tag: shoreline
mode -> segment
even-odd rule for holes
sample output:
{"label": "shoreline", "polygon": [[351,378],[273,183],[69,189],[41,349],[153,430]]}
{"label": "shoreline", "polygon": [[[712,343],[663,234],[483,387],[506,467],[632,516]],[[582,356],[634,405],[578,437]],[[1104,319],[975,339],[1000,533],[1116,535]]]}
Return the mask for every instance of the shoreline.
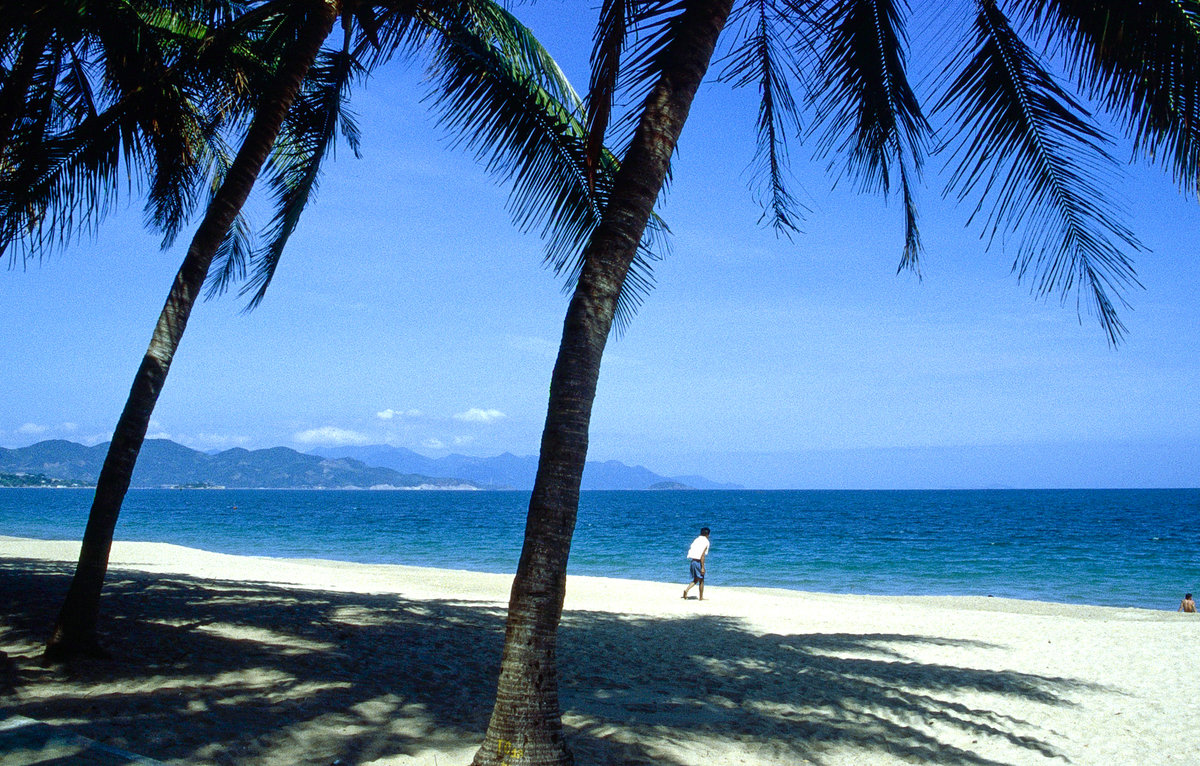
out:
{"label": "shoreline", "polygon": [[[375,570],[377,576],[368,580],[378,584],[380,573],[392,570],[397,574],[413,573],[418,581],[427,577],[444,582],[446,578],[435,573],[464,578],[500,578],[510,584],[514,572],[498,572],[297,556],[253,556],[152,541],[115,541],[109,568],[126,567],[149,573],[196,574],[185,566],[173,567],[160,561],[142,566],[138,561],[147,557],[134,552],[140,548],[181,551],[183,561],[194,567],[196,558],[222,558],[231,563],[238,576],[223,577],[213,566],[203,567],[204,576],[216,579],[240,579],[278,585],[305,585],[304,573],[311,573],[314,568]],[[865,598],[901,604],[908,602],[919,605],[977,609],[983,611],[1048,611],[1054,613],[1073,610],[1106,610],[1144,612],[1151,614],[1172,613],[1169,609],[1140,606],[1123,606],[977,594],[912,594],[856,593],[765,586],[709,584],[706,588],[731,593],[747,592],[788,597],[797,595],[816,598]],[[78,558],[79,541],[21,537],[0,534],[0,562],[7,558],[20,558],[13,551],[28,550],[40,558],[74,563]],[[686,585],[683,578],[677,583],[636,578],[570,574],[568,578],[568,600],[572,583],[607,582],[676,588]],[[260,578],[261,566],[237,567],[238,560],[273,562],[269,571],[292,572],[292,579]],[[342,590],[346,585],[320,579],[328,584],[317,587]],[[502,599],[507,604],[508,584]],[[287,565],[295,565],[294,572]]]}
{"label": "shoreline", "polygon": [[[809,592],[869,594],[892,597],[957,595],[1174,610],[1184,592],[1200,589],[1186,531],[1199,496],[1195,491],[1139,494],[1019,492],[1008,498],[973,492],[954,495],[883,493],[709,493],[593,492],[581,501],[569,569],[572,574],[672,582],[687,572],[680,545],[695,535],[693,521],[711,526],[718,533],[710,585],[779,588]],[[333,559],[512,573],[520,554],[527,506],[519,492],[480,492],[238,491],[139,490],[127,496],[118,533],[123,539],[166,542],[238,555]],[[24,538],[77,538],[83,533],[90,497],[70,492],[0,493],[0,532]]]}
{"label": "shoreline", "polygon": [[[886,597],[710,586],[703,602],[678,598],[682,585],[571,575],[559,636],[560,696],[568,740],[580,764],[706,764],[859,766],[918,762],[1023,765],[1062,759],[1076,766],[1109,766],[1115,763],[1195,764],[1200,761],[1200,744],[1185,735],[1200,725],[1200,705],[1178,669],[1200,654],[1200,624],[1194,615],[1139,609],[961,597]],[[335,760],[366,766],[441,766],[469,761],[486,727],[499,661],[510,576],[394,565],[234,556],[157,543],[116,543],[102,609],[113,661],[82,661],[65,668],[41,669],[36,659],[73,567],[78,543],[0,537],[0,603],[13,604],[11,615],[0,611],[0,647],[17,663],[17,693],[0,700],[11,712],[58,725],[94,740],[172,764],[327,766]]]}

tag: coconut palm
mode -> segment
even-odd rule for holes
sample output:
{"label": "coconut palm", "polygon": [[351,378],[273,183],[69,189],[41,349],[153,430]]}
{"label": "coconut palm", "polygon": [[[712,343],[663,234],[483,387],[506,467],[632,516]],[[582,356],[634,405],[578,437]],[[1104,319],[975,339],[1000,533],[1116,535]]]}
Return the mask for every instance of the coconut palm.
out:
{"label": "coconut palm", "polygon": [[170,240],[184,222],[209,150],[232,101],[246,98],[243,47],[227,35],[205,35],[230,9],[219,4],[176,4],[169,9],[143,0],[115,0],[85,4],[59,0],[35,0],[6,15],[0,30],[0,199],[0,252],[7,250],[14,260],[36,257],[100,221],[123,187],[122,178],[148,185],[146,218]]}
{"label": "coconut palm", "polygon": [[[594,52],[588,124],[600,132],[610,123],[612,94],[621,82],[643,97],[625,99],[640,106],[603,216],[584,252],[582,270],[568,310],[552,382],[537,476],[530,502],[524,544],[511,592],[497,696],[485,739],[474,764],[570,764],[557,698],[556,632],[565,596],[565,576],[587,446],[590,411],[614,308],[650,211],[668,175],[669,161],[699,84],[717,54],[725,81],[760,89],[758,187],[772,223],[786,232],[804,215],[783,183],[788,132],[807,114],[806,133],[815,137],[817,152],[868,190],[900,194],[905,211],[900,268],[918,268],[921,248],[913,193],[931,148],[947,156],[947,190],[982,218],[986,242],[998,236],[1017,243],[1013,270],[1039,294],[1060,293],[1094,315],[1111,344],[1124,333],[1117,311],[1122,291],[1137,284],[1129,254],[1141,247],[1104,193],[1115,164],[1105,148],[1108,139],[1054,69],[1109,112],[1134,138],[1137,153],[1170,169],[1181,188],[1195,193],[1200,182],[1198,93],[1200,4],[1192,0],[1152,0],[1136,4],[1109,0],[1011,0],[1012,19],[996,0],[938,7],[962,19],[963,38],[956,57],[941,68],[930,117],[908,76],[907,3],[902,0],[667,0],[606,0],[602,5]],[[1051,47],[1040,53],[1023,40],[1050,40]],[[806,98],[793,98],[791,87],[802,82]]]}
{"label": "coconut palm", "polygon": [[[261,300],[287,241],[314,189],[324,157],[340,131],[354,147],[356,131],[341,104],[352,80],[365,69],[357,57],[373,49],[368,68],[432,35],[446,77],[441,93],[447,101],[472,108],[454,119],[499,142],[487,150],[492,169],[515,179],[514,212],[528,224],[540,220],[553,234],[551,243],[556,263],[566,268],[565,255],[598,217],[599,203],[570,163],[582,159],[582,128],[562,101],[573,94],[543,49],[511,15],[488,2],[447,3],[418,7],[387,3],[346,5],[328,0],[274,0],[233,18],[235,26],[249,17],[266,24],[265,50],[279,51],[236,155],[230,160],[214,141],[205,155],[214,166],[214,192],[170,292],[116,428],[97,485],[77,568],[47,648],[46,659],[55,660],[83,653],[102,653],[97,632],[99,602],[115,525],[152,412],[195,301],[216,257],[212,289],[218,293],[243,270],[247,247],[239,212],[272,150],[272,182],[279,209],[247,290],[254,293],[251,306]],[[18,210],[33,209],[38,219],[29,229],[45,227],[43,210],[60,203],[80,205],[61,185],[73,162],[94,149],[72,131],[63,139],[75,150],[51,163],[59,173],[32,162],[41,189],[51,190],[36,204],[8,205],[4,219],[18,219]],[[339,16],[345,29],[341,51],[319,53]],[[557,188],[554,204],[541,203],[529,189]]]}
{"label": "coconut palm", "polygon": [[81,549],[79,562],[47,647],[45,658],[52,661],[80,654],[102,653],[97,634],[99,602],[115,525],[151,415],[195,301],[207,275],[213,255],[224,242],[255,181],[310,66],[337,19],[341,7],[332,0],[310,3],[291,27],[269,87],[257,104],[239,149],[209,205],[176,276],[116,427],[100,474]]}

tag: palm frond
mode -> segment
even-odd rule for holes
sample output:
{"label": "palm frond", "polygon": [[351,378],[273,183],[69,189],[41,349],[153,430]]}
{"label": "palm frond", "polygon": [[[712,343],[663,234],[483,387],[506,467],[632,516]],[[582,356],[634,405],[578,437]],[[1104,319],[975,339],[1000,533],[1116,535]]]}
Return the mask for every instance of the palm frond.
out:
{"label": "palm frond", "polygon": [[822,23],[829,31],[829,44],[822,59],[818,110],[825,116],[826,128],[818,143],[818,154],[825,157],[834,152],[846,158],[845,171],[858,181],[861,190],[889,193],[893,179],[893,164],[898,170],[906,220],[905,244],[900,267],[918,269],[919,237],[911,188],[920,173],[932,129],[907,78],[905,55],[907,44],[905,22],[908,11],[906,0],[836,0]]}
{"label": "palm frond", "polygon": [[908,269],[921,278],[920,263],[920,255],[924,247],[920,240],[917,222],[918,214],[908,170],[905,164],[900,163],[899,168],[901,187],[901,191],[905,212],[905,242],[900,263],[897,268],[897,273]]}
{"label": "palm frond", "polygon": [[788,189],[788,135],[798,136],[801,130],[800,114],[789,83],[800,80],[800,64],[793,54],[791,40],[784,34],[790,25],[786,22],[792,9],[781,6],[776,0],[754,0],[736,11],[726,28],[735,30],[736,46],[724,59],[720,78],[736,87],[756,86],[760,95],[757,122],[757,144],[752,166],[751,188],[764,211],[760,221],[767,219],[776,232],[788,235],[799,230],[798,223],[809,210],[797,201]]}
{"label": "palm frond", "polygon": [[309,71],[309,75],[286,120],[272,156],[269,183],[276,205],[276,212],[270,224],[269,243],[253,255],[253,274],[240,291],[240,295],[252,295],[246,309],[251,310],[261,303],[271,282],[290,236],[294,233],[304,209],[315,197],[323,162],[332,151],[340,134],[346,137],[354,153],[358,155],[359,131],[346,105],[351,85],[365,71],[348,48],[341,51],[323,51]]}
{"label": "palm frond", "polygon": [[[472,148],[487,170],[513,184],[508,207],[521,230],[537,229],[546,243],[546,263],[570,283],[577,279],[583,247],[599,221],[619,163],[609,151],[602,154],[593,185],[588,185],[586,163],[587,137],[578,100],[563,102],[543,85],[545,76],[537,73],[536,63],[512,59],[468,26],[459,23],[443,28],[443,44],[437,48],[438,87],[431,95],[442,125],[457,136],[455,143]],[[654,234],[645,241],[618,303],[618,322],[622,327],[636,310],[643,294],[652,288],[651,263],[657,257],[651,249],[666,229],[659,221]],[[574,94],[571,90],[559,87],[559,94]]]}
{"label": "palm frond", "polygon": [[136,120],[152,160],[148,166],[149,186],[145,211],[147,225],[163,233],[164,247],[169,246],[180,231],[193,207],[200,188],[199,156],[205,145],[204,130],[210,124],[205,115],[207,93],[196,93],[186,68],[172,66],[178,58],[196,59],[195,49],[206,40],[207,29],[197,21],[181,17],[168,6],[157,6],[143,11],[131,6],[107,13],[96,25],[96,34],[105,52],[106,83],[111,90],[113,101],[125,101]]}
{"label": "palm frond", "polygon": [[1020,279],[1032,274],[1034,294],[1044,295],[1060,290],[1064,300],[1077,288],[1077,303],[1086,300],[1088,310],[1096,315],[1111,344],[1118,343],[1124,331],[1114,304],[1123,290],[1138,283],[1124,248],[1140,249],[1140,244],[1104,195],[1117,164],[1103,147],[1107,140],[1085,109],[1057,84],[1033,51],[1020,40],[993,0],[980,0],[971,39],[964,44],[960,58],[945,70],[947,77],[957,71],[935,108],[960,122],[949,162],[956,163],[947,190],[957,189],[959,199],[978,197],[972,219],[986,203],[992,206],[985,219],[984,236],[990,248],[997,235],[1018,237],[1013,269]]}
{"label": "palm frond", "polygon": [[1051,29],[1062,42],[1062,48],[1071,64],[1071,73],[1094,99],[1123,122],[1133,136],[1137,153],[1170,169],[1179,187],[1200,195],[1200,3],[1195,0],[1145,0],[1135,3],[1113,0],[1017,0],[1022,13],[1042,29]]}
{"label": "palm frond", "polygon": [[[206,301],[224,294],[235,283],[245,279],[248,265],[253,255],[253,233],[243,209],[236,216],[233,224],[215,253],[210,266],[205,292]],[[224,182],[234,159],[233,153],[218,137],[214,137],[212,146],[207,155],[210,159],[208,193],[208,204],[212,203]]]}
{"label": "palm frond", "polygon": [[[0,249],[14,244],[24,259],[71,240],[76,233],[92,230],[104,216],[121,188],[116,171],[121,168],[129,190],[150,183],[146,217],[170,241],[190,212],[199,191],[205,151],[238,98],[244,99],[246,73],[238,69],[256,60],[245,42],[257,35],[237,18],[238,30],[205,28],[197,19],[224,16],[216,10],[242,4],[240,0],[218,2],[177,0],[171,3],[113,1],[69,6],[78,19],[57,19],[64,30],[79,30],[72,39],[51,35],[26,90],[24,116],[1,150],[6,172],[0,182]],[[243,95],[226,95],[241,88]]]}
{"label": "palm frond", "polygon": [[520,71],[531,78],[557,102],[581,109],[581,99],[556,61],[531,31],[500,3],[490,0],[463,0],[462,12],[451,16],[442,14],[442,19],[451,19],[454,24],[466,24],[474,36],[487,43],[503,58],[511,62]]}
{"label": "palm frond", "polygon": [[146,225],[163,234],[162,248],[169,247],[182,229],[193,209],[201,185],[200,155],[204,150],[206,129],[211,131],[212,125],[204,119],[203,106],[176,88],[166,87],[164,92],[154,94],[149,100],[154,106],[154,112],[143,112],[143,120],[153,113],[153,123],[143,123],[142,129],[153,156],[145,213]]}
{"label": "palm frond", "polygon": [[463,32],[448,31],[446,42],[438,51],[439,87],[428,96],[439,113],[439,122],[456,137],[453,144],[471,147],[487,170],[514,182],[509,204],[519,227],[526,231],[540,223],[542,236],[550,238],[548,259],[558,272],[583,243],[598,217],[601,204],[588,192],[583,165],[584,130],[574,110],[556,101],[529,75],[518,70],[483,40]]}
{"label": "palm frond", "polygon": [[48,249],[68,243],[79,232],[91,231],[105,217],[120,188],[119,172],[123,159],[139,156],[140,149],[129,144],[133,130],[120,113],[105,112],[64,133],[33,141],[26,137],[5,156],[13,164],[0,182],[0,249],[8,250],[11,259],[38,257]]}
{"label": "palm frond", "polygon": [[204,298],[208,300],[222,295],[232,284],[245,280],[248,265],[252,260],[254,252],[253,233],[249,222],[240,211],[215,253],[208,275]]}
{"label": "palm frond", "polygon": [[[666,67],[670,65],[665,58],[670,42],[678,36],[681,15],[686,5],[686,0],[643,0],[630,3],[627,16],[625,49],[613,98],[614,111],[619,103],[623,106],[642,104]],[[618,156],[622,156],[635,128],[640,110],[621,108],[616,114],[617,120],[610,119],[605,135],[605,142]]]}
{"label": "palm frond", "polygon": [[13,132],[20,126],[26,113],[30,86],[38,77],[38,73],[45,71],[45,57],[53,36],[52,31],[46,23],[33,25],[21,35],[14,29],[5,35],[14,58],[0,87],[0,151],[6,146]]}
{"label": "palm frond", "polygon": [[594,185],[596,167],[605,148],[604,138],[611,116],[621,65],[621,57],[632,20],[633,9],[629,0],[604,0],[595,34],[591,57],[592,63],[586,107],[587,112],[586,127],[588,138],[585,157],[588,183]]}
{"label": "palm frond", "polygon": [[58,96],[63,108],[69,113],[72,120],[76,122],[95,116],[98,112],[87,62],[79,56],[74,46],[69,46],[68,51],[70,58],[69,68]]}
{"label": "palm frond", "polygon": [[428,43],[430,36],[427,15],[414,5],[407,3],[390,3],[379,9],[363,8],[356,27],[359,34],[352,54],[369,72],[389,61],[395,56],[412,54]]}

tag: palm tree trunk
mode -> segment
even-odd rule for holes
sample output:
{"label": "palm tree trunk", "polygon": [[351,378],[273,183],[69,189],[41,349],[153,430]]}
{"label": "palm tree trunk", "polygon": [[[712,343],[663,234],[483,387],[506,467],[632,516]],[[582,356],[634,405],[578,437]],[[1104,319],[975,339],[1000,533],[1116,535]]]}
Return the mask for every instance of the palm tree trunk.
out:
{"label": "palm tree trunk", "polygon": [[98,481],[83,540],[78,565],[45,652],[45,661],[56,661],[82,654],[103,654],[97,634],[100,596],[107,568],[115,526],[152,413],[214,255],[249,194],[275,142],[284,119],[310,67],[331,30],[339,12],[339,0],[318,0],[279,68],[271,91],[258,107],[243,142],[221,186],[207,210],[174,281],[111,441]]}
{"label": "palm tree trunk", "polygon": [[538,470],[528,512],[524,545],[511,592],[497,697],[485,739],[473,766],[515,766],[519,764],[573,764],[572,756],[564,741],[558,697],[556,634],[565,596],[566,572],[588,442],[588,429],[603,353],[621,288],[669,169],[670,159],[731,7],[731,0],[701,0],[690,3],[680,18],[662,74],[644,105],[639,125],[617,178],[610,202],[585,251],[584,265],[566,316],[558,358],[553,373]]}

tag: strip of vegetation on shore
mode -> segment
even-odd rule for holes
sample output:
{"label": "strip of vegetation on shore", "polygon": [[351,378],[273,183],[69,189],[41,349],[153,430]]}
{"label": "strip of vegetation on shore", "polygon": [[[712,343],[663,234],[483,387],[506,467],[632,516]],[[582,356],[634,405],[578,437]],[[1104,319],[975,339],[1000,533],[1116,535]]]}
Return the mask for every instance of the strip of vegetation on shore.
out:
{"label": "strip of vegetation on shore", "polygon": [[11,473],[0,473],[0,488],[17,487],[79,488],[94,487],[94,482],[88,482],[80,480],[52,478],[40,473],[35,474]]}

